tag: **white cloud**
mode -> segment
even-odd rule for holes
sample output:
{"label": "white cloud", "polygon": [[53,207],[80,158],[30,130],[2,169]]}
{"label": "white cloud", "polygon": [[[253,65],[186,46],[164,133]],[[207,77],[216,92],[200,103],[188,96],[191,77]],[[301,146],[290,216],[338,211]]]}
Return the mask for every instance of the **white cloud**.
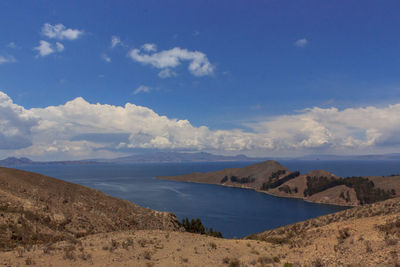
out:
{"label": "white cloud", "polygon": [[147,86],[142,85],[140,86],[133,92],[135,95],[143,92],[144,93],[149,93],[151,90],[151,88]]}
{"label": "white cloud", "polygon": [[201,76],[212,75],[214,71],[214,67],[209,61],[207,57],[204,53],[197,51],[190,51],[176,47],[169,50],[165,50],[158,52],[154,51],[156,45],[145,44],[142,48],[142,50],[138,49],[133,49],[128,53],[132,60],[145,64],[151,65],[156,68],[163,69],[170,68],[174,68],[180,65],[182,61],[189,61],[189,66],[188,68],[191,73],[196,76]]}
{"label": "white cloud", "polygon": [[104,54],[101,54],[102,59],[108,63],[112,62],[111,61],[111,59],[107,54],[103,53]]}
{"label": "white cloud", "polygon": [[64,49],[64,45],[62,43],[58,42],[56,42],[56,49],[58,52],[62,52]]}
{"label": "white cloud", "polygon": [[[287,155],[295,155],[313,152],[341,153],[384,152],[391,152],[400,150],[400,104],[379,107],[350,108],[342,110],[335,108],[316,108],[307,109],[298,114],[269,117],[247,125],[251,131],[237,129],[225,130],[211,130],[205,126],[195,127],[187,120],[173,119],[160,115],[148,108],[128,103],[124,106],[116,106],[105,104],[90,104],[82,98],[77,98],[62,105],[39,108],[26,109],[13,103],[7,95],[0,92],[0,150],[13,151],[22,155],[31,156],[46,155],[49,159],[56,155],[64,157],[78,157],[82,158],[115,153],[135,148],[156,149],[182,149],[227,152],[252,152],[256,151],[260,154]],[[146,87],[139,87],[141,92],[146,92]]]}
{"label": "white cloud", "polygon": [[173,77],[177,76],[177,73],[174,71],[168,68],[164,68],[166,69],[161,70],[158,74],[159,77],[164,79],[165,78]]}
{"label": "white cloud", "polygon": [[149,43],[145,43],[147,44],[142,45],[142,49],[147,52],[153,52],[157,51],[157,46],[155,44]]}
{"label": "white cloud", "polygon": [[295,46],[300,47],[304,47],[308,44],[308,40],[304,38],[297,40],[294,44]]}
{"label": "white cloud", "polygon": [[73,40],[77,39],[81,36],[82,36],[84,32],[82,30],[66,28],[63,24],[52,25],[48,23],[45,23],[42,28],[42,35],[43,35],[51,39],[56,39],[61,40],[65,39],[69,40]]}
{"label": "white cloud", "polygon": [[24,148],[32,145],[32,127],[36,126],[39,120],[30,112],[26,110],[22,107],[15,104],[12,101],[7,95],[0,91],[0,150],[11,150]]}
{"label": "white cloud", "polygon": [[112,36],[111,39],[111,48],[113,48],[117,46],[118,45],[123,45],[123,44],[120,39],[120,37],[116,36]]}
{"label": "white cloud", "polygon": [[38,51],[38,55],[36,56],[41,56],[43,57],[51,54],[55,52],[53,48],[52,49],[52,44],[46,41],[42,40],[41,39],[39,46],[33,48],[33,50],[37,50]]}
{"label": "white cloud", "polygon": [[12,56],[7,55],[5,56],[0,55],[0,65],[6,63],[12,63],[16,62],[16,59]]}

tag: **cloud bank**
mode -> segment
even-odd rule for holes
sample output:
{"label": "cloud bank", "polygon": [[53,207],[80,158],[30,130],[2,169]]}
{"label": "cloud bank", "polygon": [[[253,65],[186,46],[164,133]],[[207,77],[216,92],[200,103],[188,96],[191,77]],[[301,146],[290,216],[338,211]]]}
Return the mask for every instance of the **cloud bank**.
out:
{"label": "cloud bank", "polygon": [[244,153],[257,151],[265,155],[294,155],[312,151],[316,152],[355,153],[362,151],[383,151],[400,148],[400,104],[379,107],[350,108],[342,110],[335,108],[320,108],[316,107],[304,110],[298,114],[269,117],[246,125],[250,130],[235,129],[229,130],[211,130],[206,126],[195,127],[187,120],[175,119],[160,115],[148,108],[129,103],[122,106],[116,106],[105,104],[92,104],[79,97],[62,105],[28,109],[13,103],[10,97],[0,91],[0,152],[18,155],[54,158],[76,158],[101,157],[129,151],[133,149],[162,149]]}

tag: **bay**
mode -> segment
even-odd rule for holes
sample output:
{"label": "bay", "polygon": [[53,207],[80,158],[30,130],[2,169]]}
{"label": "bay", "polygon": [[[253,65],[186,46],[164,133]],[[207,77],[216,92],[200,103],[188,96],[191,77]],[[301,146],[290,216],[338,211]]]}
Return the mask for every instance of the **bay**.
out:
{"label": "bay", "polygon": [[[344,209],[343,207],[310,203],[295,199],[280,198],[251,190],[225,187],[214,185],[188,183],[154,179],[154,177],[184,174],[198,171],[203,172],[219,170],[225,168],[248,166],[250,162],[204,162],[200,163],[168,163],[146,164],[105,164],[83,165],[36,165],[18,166],[18,168],[39,173],[100,190],[112,196],[128,200],[142,206],[161,211],[168,211],[177,215],[179,219],[187,217],[192,218],[200,218],[204,225],[222,232],[223,236],[230,238],[235,237],[240,238],[250,234],[259,232],[296,222],[335,212]],[[341,176],[372,175],[389,175],[393,173],[400,173],[400,166],[398,162],[326,161],[281,161],[282,164],[292,170],[298,170],[303,173],[316,169],[325,169]]]}

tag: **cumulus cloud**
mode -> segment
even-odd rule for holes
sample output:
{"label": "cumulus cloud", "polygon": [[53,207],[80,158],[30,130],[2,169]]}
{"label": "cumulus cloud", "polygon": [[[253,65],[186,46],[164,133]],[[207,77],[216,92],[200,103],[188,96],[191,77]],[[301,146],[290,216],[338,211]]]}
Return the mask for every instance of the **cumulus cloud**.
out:
{"label": "cumulus cloud", "polygon": [[300,47],[304,47],[308,44],[308,40],[304,38],[297,40],[294,44],[295,46]]}
{"label": "cumulus cloud", "polygon": [[26,110],[22,107],[15,104],[12,101],[7,95],[0,91],[0,150],[3,149],[11,150],[24,148],[32,145],[32,128],[38,124],[38,119],[30,112]]}
{"label": "cumulus cloud", "polygon": [[145,44],[139,49],[132,49],[129,53],[129,57],[133,60],[140,63],[153,66],[153,67],[165,70],[174,68],[180,65],[184,61],[188,61],[189,63],[188,69],[192,75],[197,76],[201,76],[212,75],[214,71],[214,67],[209,61],[207,57],[204,53],[197,51],[191,51],[177,47],[173,48],[169,50],[165,50],[157,52],[155,44]]}
{"label": "cumulus cloud", "polygon": [[[0,92],[0,150],[12,149],[22,155],[67,155],[84,158],[133,149],[165,149],[245,152],[257,151],[262,154],[291,155],[312,152],[344,153],[362,151],[391,151],[400,149],[400,104],[378,107],[349,108],[342,110],[335,108],[310,108],[296,114],[269,117],[247,125],[251,130],[234,129],[228,130],[211,130],[206,126],[195,127],[187,120],[175,119],[160,115],[148,108],[128,103],[123,106],[116,106],[105,104],[92,104],[79,97],[62,105],[39,108],[26,109],[13,103],[6,94]],[[142,87],[139,91],[144,92],[149,89]]]}
{"label": "cumulus cloud", "polygon": [[66,39],[69,40],[73,40],[77,39],[81,36],[82,36],[84,32],[82,30],[67,28],[62,24],[52,25],[48,23],[45,23],[42,28],[41,34],[51,39],[55,39],[62,40]]}
{"label": "cumulus cloud", "polygon": [[38,52],[37,57],[44,57],[56,52],[61,52],[64,50],[64,46],[62,43],[56,42],[56,44],[54,45],[46,41],[42,40],[39,42],[39,46],[33,48],[33,50],[39,51]]}
{"label": "cumulus cloud", "polygon": [[144,93],[149,93],[151,90],[151,88],[147,86],[142,85],[140,86],[133,92],[135,95],[143,92]]}
{"label": "cumulus cloud", "polygon": [[12,63],[16,62],[16,59],[12,56],[8,55],[4,56],[0,55],[0,65],[6,63]]}
{"label": "cumulus cloud", "polygon": [[33,48],[33,50],[37,50],[38,51],[38,55],[36,56],[41,56],[43,57],[51,54],[54,53],[54,49],[52,47],[51,43],[47,42],[48,41],[41,40],[39,44],[39,46]]}

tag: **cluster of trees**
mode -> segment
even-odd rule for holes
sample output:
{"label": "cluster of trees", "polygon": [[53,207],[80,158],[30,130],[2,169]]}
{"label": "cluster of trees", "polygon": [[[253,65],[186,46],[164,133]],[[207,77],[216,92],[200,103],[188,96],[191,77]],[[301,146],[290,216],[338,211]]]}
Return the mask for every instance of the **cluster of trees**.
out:
{"label": "cluster of trees", "polygon": [[[242,184],[255,182],[255,178],[251,177],[247,177],[239,178],[236,176],[231,176],[230,179],[231,182],[241,183]],[[228,181],[229,180],[228,176],[226,176],[221,179],[220,183],[224,183]]]}
{"label": "cluster of trees", "polygon": [[290,180],[291,180],[299,176],[300,175],[300,171],[296,171],[289,174],[278,180],[272,181],[272,179],[269,179],[269,182],[263,183],[261,187],[261,190],[266,190],[278,187]]}
{"label": "cluster of trees", "polygon": [[285,191],[283,192],[291,194],[294,193],[298,193],[298,189],[299,188],[295,187],[292,192],[292,189],[287,185],[285,185],[281,187],[280,186],[279,191]]}
{"label": "cluster of trees", "polygon": [[275,172],[272,172],[271,176],[269,177],[269,181],[275,180],[279,178],[282,175],[286,174],[286,170],[279,170]]}
{"label": "cluster of trees", "polygon": [[[345,185],[355,190],[357,197],[361,204],[368,204],[388,199],[395,195],[395,190],[387,191],[379,188],[375,188],[373,182],[368,179],[364,177],[350,177],[346,178],[324,177],[313,177],[307,176],[307,187],[304,191],[304,196],[310,196],[317,193],[336,186],[341,185]],[[343,198],[346,199],[344,196],[343,194]]]}
{"label": "cluster of trees", "polygon": [[346,191],[346,196],[343,191],[340,193],[340,198],[344,199],[346,202],[350,202],[350,195],[349,191]]}
{"label": "cluster of trees", "polygon": [[236,176],[231,176],[230,178],[231,182],[241,183],[242,184],[247,183],[251,183],[255,181],[255,178],[251,177],[247,177],[239,178]]}
{"label": "cluster of trees", "polygon": [[180,226],[184,227],[187,232],[201,234],[222,238],[223,237],[221,232],[214,230],[211,228],[207,228],[204,226],[199,218],[190,220],[186,217],[187,218],[182,219],[182,223],[181,221]]}

